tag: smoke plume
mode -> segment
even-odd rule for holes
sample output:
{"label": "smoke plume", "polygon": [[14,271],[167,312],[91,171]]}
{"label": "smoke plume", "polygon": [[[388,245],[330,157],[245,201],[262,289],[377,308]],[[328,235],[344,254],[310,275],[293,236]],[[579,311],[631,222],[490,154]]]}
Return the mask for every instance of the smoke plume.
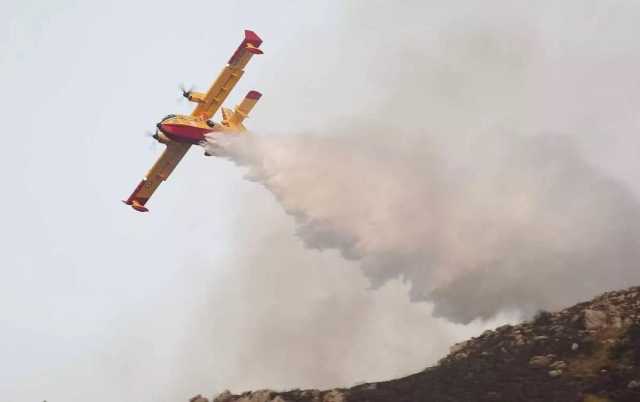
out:
{"label": "smoke plume", "polygon": [[625,286],[640,279],[640,271],[634,268],[640,256],[640,208],[633,193],[588,162],[569,137],[556,135],[521,136],[515,133],[485,133],[481,140],[468,146],[473,152],[457,149],[457,144],[430,142],[428,133],[422,133],[420,146],[413,148],[395,146],[396,132],[368,130],[364,133],[339,132],[329,136],[211,136],[206,147],[210,153],[227,157],[248,169],[246,177],[261,184],[271,192],[297,223],[297,234],[308,248],[321,250],[337,249],[345,259],[358,261],[374,289],[397,277],[409,283],[412,301],[433,301],[436,315],[467,324],[476,317],[489,318],[502,311],[516,310],[529,314],[538,309],[557,308],[606,289]]}
{"label": "smoke plume", "polygon": [[[639,121],[629,113],[633,105],[640,107],[640,97],[630,89],[640,86],[630,67],[639,65],[637,46],[627,41],[631,10],[611,8],[608,15],[620,23],[607,32],[608,41],[600,40],[598,24],[577,17],[569,27],[557,18],[569,9],[542,6],[529,16],[509,6],[491,11],[460,13],[459,20],[448,20],[449,26],[430,26],[437,33],[428,35],[420,21],[413,16],[429,8],[414,4],[396,11],[406,24],[383,38],[374,36],[382,13],[354,7],[354,16],[365,11],[369,24],[345,24],[342,60],[355,55],[375,90],[375,96],[342,88],[340,94],[317,102],[351,102],[350,115],[309,133],[211,137],[205,147],[246,167],[248,177],[270,190],[297,224],[297,234],[309,249],[337,249],[345,259],[357,261],[375,289],[396,277],[409,283],[411,300],[434,302],[434,314],[465,324],[477,317],[489,318],[501,311],[516,310],[525,314],[567,305],[605,290],[639,282],[640,272],[635,266],[640,256],[640,211],[637,197],[619,177],[632,177],[637,164],[624,149],[611,144],[638,144],[630,136]],[[580,38],[594,38],[586,47]]]}

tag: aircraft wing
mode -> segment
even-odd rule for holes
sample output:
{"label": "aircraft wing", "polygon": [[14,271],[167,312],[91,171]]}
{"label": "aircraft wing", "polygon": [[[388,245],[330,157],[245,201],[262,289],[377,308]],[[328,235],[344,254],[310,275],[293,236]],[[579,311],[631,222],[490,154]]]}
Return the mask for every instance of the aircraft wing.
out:
{"label": "aircraft wing", "polygon": [[136,188],[129,198],[124,202],[140,212],[145,212],[149,210],[144,206],[148,200],[162,182],[166,180],[189,149],[192,144],[175,142],[170,142],[163,153]]}
{"label": "aircraft wing", "polygon": [[258,48],[262,43],[262,39],[257,36],[253,31],[245,30],[245,38],[229,60],[228,63],[206,93],[198,97],[198,104],[192,114],[194,116],[200,116],[205,119],[209,119],[215,114],[236,84],[242,76],[244,72],[244,68],[254,54],[260,54],[264,53]]}

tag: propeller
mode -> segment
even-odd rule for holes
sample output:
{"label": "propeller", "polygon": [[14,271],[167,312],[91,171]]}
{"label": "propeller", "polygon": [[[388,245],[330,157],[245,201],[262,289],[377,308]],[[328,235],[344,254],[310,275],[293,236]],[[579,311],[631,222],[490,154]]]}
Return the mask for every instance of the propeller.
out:
{"label": "propeller", "polygon": [[194,88],[192,86],[188,89],[187,90],[184,84],[180,84],[180,87],[179,87],[182,93],[182,95],[185,99],[189,99],[189,97]]}
{"label": "propeller", "polygon": [[154,151],[157,149],[157,145],[158,141],[155,138],[156,133],[150,130],[146,130],[144,135],[152,139],[152,141],[150,144],[148,149],[152,151]]}

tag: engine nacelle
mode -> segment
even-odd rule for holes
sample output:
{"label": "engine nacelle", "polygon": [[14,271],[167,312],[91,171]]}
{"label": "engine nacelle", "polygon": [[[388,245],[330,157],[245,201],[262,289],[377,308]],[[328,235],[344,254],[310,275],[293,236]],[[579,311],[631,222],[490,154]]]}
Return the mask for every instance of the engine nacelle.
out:
{"label": "engine nacelle", "polygon": [[190,91],[185,94],[185,96],[189,101],[197,103],[204,103],[206,100],[206,93],[194,92],[195,91]]}
{"label": "engine nacelle", "polygon": [[152,137],[159,142],[165,144],[167,144],[172,141],[163,133],[159,130],[157,130],[155,134]]}

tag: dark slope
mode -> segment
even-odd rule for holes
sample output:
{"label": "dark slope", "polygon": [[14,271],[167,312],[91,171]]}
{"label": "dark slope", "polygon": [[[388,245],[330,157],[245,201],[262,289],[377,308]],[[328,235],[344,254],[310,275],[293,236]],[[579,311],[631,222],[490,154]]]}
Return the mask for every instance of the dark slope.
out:
{"label": "dark slope", "polygon": [[[236,395],[226,392],[215,398],[214,402],[363,402],[472,401],[607,402],[640,402],[640,286],[625,290],[607,293],[592,300],[555,313],[541,312],[532,321],[514,326],[507,325],[484,333],[479,337],[452,346],[451,353],[435,366],[408,377],[384,382],[364,384],[351,388],[326,391],[310,390],[295,390],[286,392],[260,391]],[[193,401],[204,402],[206,398],[196,397]]]}

